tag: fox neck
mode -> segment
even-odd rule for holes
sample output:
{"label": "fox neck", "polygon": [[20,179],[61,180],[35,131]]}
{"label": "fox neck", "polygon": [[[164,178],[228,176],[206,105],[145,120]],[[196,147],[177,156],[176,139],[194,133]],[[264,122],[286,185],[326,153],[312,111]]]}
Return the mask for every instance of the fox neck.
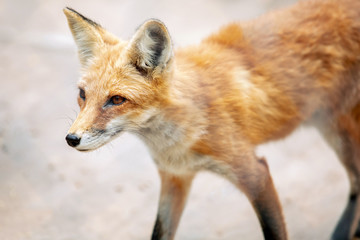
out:
{"label": "fox neck", "polygon": [[151,118],[147,123],[147,127],[143,127],[136,133],[143,141],[147,146],[151,154],[153,159],[159,168],[176,173],[189,171],[189,159],[192,159],[191,154],[188,150],[191,144],[187,141],[186,130],[173,121],[167,118],[162,111]]}
{"label": "fox neck", "polygon": [[178,126],[170,121],[165,119],[163,113],[157,112],[156,114],[149,118],[145,125],[139,129],[136,133],[150,148],[158,151],[163,150],[170,147],[174,145],[181,140],[181,131]]}
{"label": "fox neck", "polygon": [[155,108],[147,110],[148,118],[135,133],[147,146],[155,162],[161,167],[171,170],[177,171],[182,168],[186,169],[187,159],[194,158],[194,152],[190,151],[191,147],[201,136],[206,128],[205,118],[200,108],[198,108],[194,102],[187,94],[182,87],[178,86],[178,81],[184,83],[176,76],[178,71],[175,69],[172,80],[170,79],[167,91],[168,94],[165,101]]}

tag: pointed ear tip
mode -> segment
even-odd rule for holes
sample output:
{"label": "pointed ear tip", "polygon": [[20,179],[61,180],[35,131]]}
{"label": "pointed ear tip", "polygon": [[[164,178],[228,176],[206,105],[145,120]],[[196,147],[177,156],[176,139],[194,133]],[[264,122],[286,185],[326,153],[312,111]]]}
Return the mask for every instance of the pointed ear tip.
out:
{"label": "pointed ear tip", "polygon": [[73,16],[75,14],[73,9],[69,7],[65,7],[64,9],[63,7],[63,11],[67,18],[68,17]]}

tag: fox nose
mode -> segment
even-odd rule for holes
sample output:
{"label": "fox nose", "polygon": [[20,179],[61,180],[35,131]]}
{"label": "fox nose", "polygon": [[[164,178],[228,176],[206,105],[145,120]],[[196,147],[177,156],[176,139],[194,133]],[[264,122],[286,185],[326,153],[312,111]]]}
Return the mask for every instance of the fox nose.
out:
{"label": "fox nose", "polygon": [[77,147],[75,146],[79,145],[81,138],[80,138],[77,136],[73,134],[67,134],[66,138],[65,138],[69,146],[73,147]]}

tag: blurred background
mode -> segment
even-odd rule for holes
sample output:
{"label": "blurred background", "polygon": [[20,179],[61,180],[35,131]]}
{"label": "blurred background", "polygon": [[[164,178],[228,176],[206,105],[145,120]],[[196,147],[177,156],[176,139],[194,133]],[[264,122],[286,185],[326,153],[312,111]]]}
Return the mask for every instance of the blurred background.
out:
{"label": "blurred background", "polygon": [[[176,47],[199,43],[201,39],[227,22],[250,19],[270,10],[293,4],[296,0],[149,0],[145,1],[119,0],[96,1],[92,0],[61,1],[57,0],[0,0],[0,240],[113,240],[117,239],[134,240],[150,239],[156,213],[160,184],[156,169],[144,145],[132,135],[125,134],[110,144],[94,152],[80,153],[68,147],[64,139],[68,128],[78,112],[76,97],[78,93],[76,82],[79,77],[79,66],[75,46],[62,11],[65,6],[72,7],[100,24],[123,39],[129,39],[139,25],[148,18],[154,17],[160,19],[167,24]],[[267,158],[283,206],[290,237],[295,240],[328,239],[346,203],[348,190],[347,177],[336,157],[320,137],[315,129],[301,129],[285,140],[263,146],[258,149],[258,154]],[[226,181],[210,173],[201,173],[195,180],[177,235],[176,240],[227,240],[242,239],[251,240],[262,239],[261,229],[254,213],[245,196]]]}

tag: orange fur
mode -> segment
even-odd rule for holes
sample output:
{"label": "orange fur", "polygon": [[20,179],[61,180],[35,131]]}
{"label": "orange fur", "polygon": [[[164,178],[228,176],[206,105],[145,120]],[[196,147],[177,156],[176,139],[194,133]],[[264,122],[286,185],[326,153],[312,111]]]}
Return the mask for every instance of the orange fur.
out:
{"label": "orange fur", "polygon": [[[334,239],[349,239],[356,235],[360,214],[360,208],[354,197],[359,195],[360,173],[359,153],[360,141],[359,117],[360,113],[360,1],[342,0],[314,0],[300,2],[296,6],[269,14],[249,22],[229,24],[204,40],[199,45],[173,51],[169,34],[164,24],[156,20],[150,20],[142,25],[129,42],[119,40],[95,23],[70,9],[64,9],[78,48],[84,72],[78,86],[86,92],[86,99],[78,98],[81,112],[69,131],[68,143],[80,150],[91,150],[102,146],[123,131],[133,132],[143,139],[148,146],[162,177],[162,188],[158,216],[152,239],[173,239],[193,176],[200,170],[210,170],[227,178],[246,194],[258,215],[266,239],[286,239],[287,235],[280,205],[265,159],[257,159],[254,151],[257,145],[287,136],[302,123],[312,124],[318,128],[338,154],[348,171],[351,182],[351,195],[348,206],[333,236]],[[108,104],[112,96],[120,96],[126,99],[121,105]]]}

